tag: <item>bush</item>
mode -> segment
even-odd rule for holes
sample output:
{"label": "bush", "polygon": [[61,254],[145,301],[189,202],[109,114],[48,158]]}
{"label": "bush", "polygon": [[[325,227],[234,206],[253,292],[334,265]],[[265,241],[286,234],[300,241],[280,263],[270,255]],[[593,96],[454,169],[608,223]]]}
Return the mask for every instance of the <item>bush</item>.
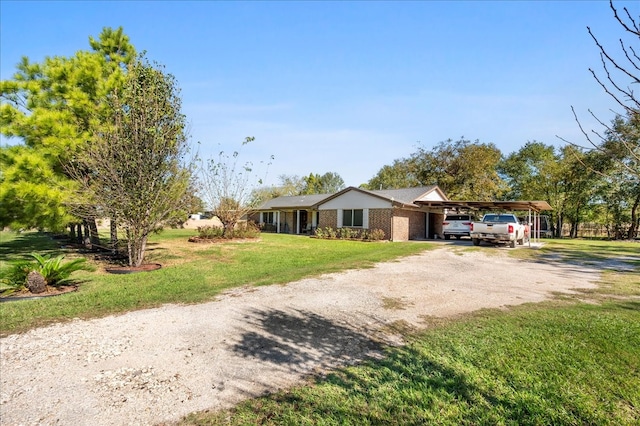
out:
{"label": "bush", "polygon": [[71,274],[79,270],[90,270],[94,269],[86,264],[86,258],[79,258],[63,263],[64,254],[52,259],[50,255],[42,256],[36,253],[30,253],[36,261],[22,260],[13,262],[7,269],[3,271],[3,277],[0,281],[0,293],[5,294],[11,294],[26,289],[27,276],[33,271],[40,273],[44,278],[48,286],[56,286],[61,285],[69,281]]}
{"label": "bush", "polygon": [[379,229],[374,229],[369,232],[368,237],[369,240],[374,241],[384,240],[385,238],[385,234],[383,230]]}
{"label": "bush", "polygon": [[79,258],[63,263],[64,254],[52,259],[50,255],[42,256],[35,253],[30,254],[37,262],[37,267],[33,269],[41,274],[45,279],[48,286],[57,286],[68,282],[71,274],[79,270],[93,270],[90,266],[86,265],[86,258]]}
{"label": "bush", "polygon": [[10,266],[2,271],[2,277],[0,280],[0,294],[9,294],[23,290],[26,288],[26,279],[29,273],[34,269],[35,265],[34,261],[23,260],[19,261],[11,262]]}
{"label": "bush", "polygon": [[212,239],[221,238],[223,233],[223,228],[221,227],[212,226],[206,225],[208,226],[202,226],[197,228],[198,233],[200,238],[207,239]]}
{"label": "bush", "polygon": [[252,222],[238,223],[231,234],[223,237],[224,230],[222,227],[210,226],[203,226],[197,228],[200,238],[205,239],[219,239],[226,238],[230,239],[235,238],[257,238],[260,234],[259,226]]}
{"label": "bush", "polygon": [[385,234],[383,230],[379,229],[365,230],[367,229],[357,229],[345,227],[334,230],[330,227],[318,228],[314,231],[317,238],[328,239],[333,239],[337,238],[342,239],[377,241],[385,240]]}
{"label": "bush", "polygon": [[233,238],[257,238],[260,234],[260,230],[258,226],[253,222],[246,222],[238,224],[234,230],[233,234]]}

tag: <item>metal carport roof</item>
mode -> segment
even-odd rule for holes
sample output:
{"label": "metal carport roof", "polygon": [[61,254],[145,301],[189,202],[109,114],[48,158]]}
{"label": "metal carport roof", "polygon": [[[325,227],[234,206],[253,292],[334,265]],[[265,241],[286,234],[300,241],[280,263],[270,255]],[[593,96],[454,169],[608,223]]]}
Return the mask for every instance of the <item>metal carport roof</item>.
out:
{"label": "metal carport roof", "polygon": [[551,206],[545,201],[458,201],[448,200],[446,201],[416,201],[413,203],[430,207],[437,207],[453,209],[458,209],[463,208],[467,209],[482,210],[500,209],[505,210],[518,210],[538,212],[548,210],[553,210]]}

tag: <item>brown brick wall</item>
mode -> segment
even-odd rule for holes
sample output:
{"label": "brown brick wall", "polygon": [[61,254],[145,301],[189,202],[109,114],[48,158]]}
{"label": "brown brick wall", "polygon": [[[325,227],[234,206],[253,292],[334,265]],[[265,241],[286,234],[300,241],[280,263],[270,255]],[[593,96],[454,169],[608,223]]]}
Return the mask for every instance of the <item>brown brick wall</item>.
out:
{"label": "brown brick wall", "polygon": [[320,210],[319,215],[318,227],[321,228],[332,227],[330,228],[337,229],[337,210]]}
{"label": "brown brick wall", "polygon": [[426,233],[426,219],[425,212],[418,211],[395,209],[394,212],[393,227],[393,234],[392,236],[394,241],[420,240],[425,239]]}
{"label": "brown brick wall", "polygon": [[392,209],[369,209],[369,229],[380,229],[384,231],[385,239],[391,239],[391,225]]}
{"label": "brown brick wall", "polygon": [[419,211],[410,211],[409,214],[410,227],[409,230],[409,239],[414,240],[424,240],[426,237],[426,213]]}

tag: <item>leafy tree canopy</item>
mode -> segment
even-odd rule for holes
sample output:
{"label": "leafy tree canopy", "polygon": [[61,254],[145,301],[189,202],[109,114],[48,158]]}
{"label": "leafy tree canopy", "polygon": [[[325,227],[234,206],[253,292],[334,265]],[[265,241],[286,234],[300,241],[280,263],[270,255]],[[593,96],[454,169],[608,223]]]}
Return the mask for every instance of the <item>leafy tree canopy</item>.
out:
{"label": "leafy tree canopy", "polygon": [[[114,30],[106,27],[97,39],[89,37],[90,51],[79,51],[72,57],[46,57],[42,63],[32,63],[27,57],[23,57],[12,80],[0,81],[0,128],[3,135],[19,139],[33,161],[37,161],[39,173],[21,173],[26,169],[18,167],[21,162],[5,161],[4,166],[9,168],[0,178],[1,203],[12,205],[11,217],[0,217],[0,223],[11,223],[15,226],[57,228],[64,226],[71,216],[64,203],[69,196],[64,192],[73,186],[65,167],[77,156],[84,145],[95,138],[96,134],[109,125],[109,106],[105,101],[107,94],[123,84],[127,66],[135,56],[135,50],[121,28]],[[38,186],[41,173],[50,176],[48,187]],[[0,147],[6,159],[16,156],[11,147]],[[37,195],[31,190],[24,189],[38,187]],[[49,214],[45,211],[55,211],[59,214]],[[42,215],[33,213],[42,209]]]}

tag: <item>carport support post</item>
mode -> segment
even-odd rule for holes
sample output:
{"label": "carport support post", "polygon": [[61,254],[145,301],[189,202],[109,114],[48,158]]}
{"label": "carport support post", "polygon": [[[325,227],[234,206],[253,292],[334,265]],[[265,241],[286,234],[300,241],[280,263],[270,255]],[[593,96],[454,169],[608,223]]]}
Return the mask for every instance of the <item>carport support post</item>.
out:
{"label": "carport support post", "polygon": [[[532,227],[530,224],[532,224],[531,210],[529,207],[528,213],[528,226],[530,227],[529,232],[530,233],[529,238],[529,247],[531,247],[531,240],[533,236]],[[535,219],[535,212],[534,214],[534,221]]]}
{"label": "carport support post", "polygon": [[300,210],[297,210],[297,219],[296,234],[300,234]]}
{"label": "carport support post", "polygon": [[277,228],[277,232],[279,235],[280,231],[280,213],[279,209],[276,213],[277,219],[277,224],[276,222]]}

